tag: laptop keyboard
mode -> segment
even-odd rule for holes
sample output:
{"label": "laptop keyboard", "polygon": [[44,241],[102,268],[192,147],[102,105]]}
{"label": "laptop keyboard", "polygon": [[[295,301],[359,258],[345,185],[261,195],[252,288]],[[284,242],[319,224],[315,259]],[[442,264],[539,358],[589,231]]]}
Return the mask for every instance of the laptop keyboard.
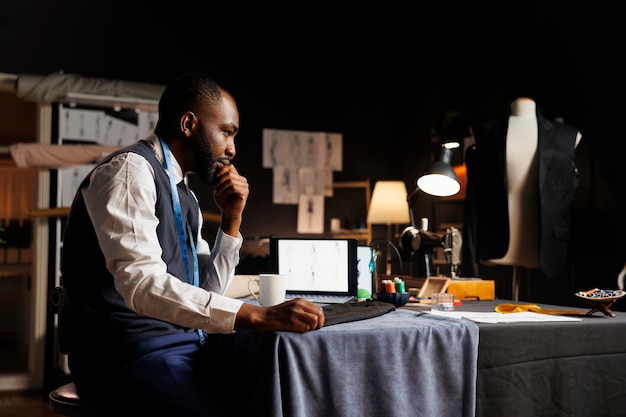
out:
{"label": "laptop keyboard", "polygon": [[354,300],[354,296],[330,295],[322,295],[300,294],[287,294],[286,297],[287,300],[297,298],[303,298],[315,303],[326,304],[340,304],[348,302]]}

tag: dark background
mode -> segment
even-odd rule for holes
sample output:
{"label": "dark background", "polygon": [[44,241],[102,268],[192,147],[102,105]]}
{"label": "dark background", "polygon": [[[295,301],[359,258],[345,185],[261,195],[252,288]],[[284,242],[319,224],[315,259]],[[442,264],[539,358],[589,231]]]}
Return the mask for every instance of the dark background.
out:
{"label": "dark background", "polygon": [[[584,136],[576,152],[581,180],[574,213],[572,232],[572,282],[563,284],[578,290],[593,287],[615,288],[615,279],[626,259],[624,206],[625,192],[623,118],[624,111],[626,6],[616,2],[595,2],[577,6],[567,2],[502,2],[500,6],[451,2],[409,4],[380,3],[372,7],[302,3],[278,7],[261,3],[217,5],[204,1],[167,2],[125,1],[37,1],[5,2],[0,9],[0,72],[42,75],[61,71],[85,76],[164,84],[183,72],[206,71],[236,96],[241,112],[241,132],[237,140],[239,170],[248,177],[252,189],[242,233],[250,238],[295,232],[296,206],[278,206],[271,203],[271,170],[261,168],[261,134],[263,128],[342,132],[344,144],[344,171],[335,173],[335,181],[405,180],[410,191],[416,176],[434,156],[440,139],[463,139],[471,123],[495,116],[507,116],[512,99],[522,96],[534,98],[543,116],[559,119],[578,128]],[[427,198],[416,204],[416,217],[435,215]],[[384,230],[374,229],[374,233],[384,236]],[[352,219],[365,214],[353,212]]]}

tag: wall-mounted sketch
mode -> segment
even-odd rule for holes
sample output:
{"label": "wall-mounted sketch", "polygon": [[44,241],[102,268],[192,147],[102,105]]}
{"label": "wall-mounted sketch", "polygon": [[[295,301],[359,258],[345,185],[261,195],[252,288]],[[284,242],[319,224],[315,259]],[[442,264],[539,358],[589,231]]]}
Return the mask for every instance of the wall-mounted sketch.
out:
{"label": "wall-mounted sketch", "polygon": [[297,233],[310,234],[322,234],[324,231],[324,196],[320,195],[309,195],[301,194],[299,198]]}
{"label": "wall-mounted sketch", "polygon": [[333,197],[333,180],[332,171],[324,169],[301,168],[299,171],[299,175],[300,193],[308,195],[322,195],[328,197]]}
{"label": "wall-mounted sketch", "polygon": [[333,171],[342,171],[343,168],[342,163],[343,159],[342,144],[342,135],[334,133],[328,133],[324,139],[325,141],[325,151],[322,159],[323,163],[323,168],[329,169]]}
{"label": "wall-mounted sketch", "polygon": [[291,168],[300,168],[302,164],[302,145],[304,138],[300,136],[300,132],[283,130],[263,129],[263,168],[274,168],[279,166]]}
{"label": "wall-mounted sketch", "polygon": [[333,171],[341,171],[343,155],[342,148],[342,135],[337,133],[297,131],[273,129],[263,129],[263,144],[262,167],[273,169],[273,204],[298,204],[298,233],[324,233],[324,197],[333,197]]}
{"label": "wall-mounted sketch", "polygon": [[299,183],[298,169],[281,166],[276,166],[273,170],[273,200],[274,204],[298,204],[299,192],[300,188]]}

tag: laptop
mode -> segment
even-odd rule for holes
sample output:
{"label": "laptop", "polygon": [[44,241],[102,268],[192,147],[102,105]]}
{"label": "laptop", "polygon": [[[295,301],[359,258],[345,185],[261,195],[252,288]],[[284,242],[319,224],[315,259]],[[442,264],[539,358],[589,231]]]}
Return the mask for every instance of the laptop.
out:
{"label": "laptop", "polygon": [[284,274],[286,278],[286,299],[301,297],[320,304],[331,304],[344,303],[355,300],[357,296],[357,240],[349,238],[293,238],[271,236],[269,244],[269,272]]}

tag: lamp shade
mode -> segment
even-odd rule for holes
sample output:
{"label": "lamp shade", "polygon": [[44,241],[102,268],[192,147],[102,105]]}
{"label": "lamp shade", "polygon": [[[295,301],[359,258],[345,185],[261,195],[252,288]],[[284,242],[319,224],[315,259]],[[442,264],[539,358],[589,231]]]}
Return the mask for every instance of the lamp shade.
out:
{"label": "lamp shade", "polygon": [[452,166],[441,161],[435,161],[429,168],[417,181],[417,185],[422,191],[435,196],[450,196],[459,192],[460,188],[460,183],[457,175]]}
{"label": "lamp shade", "polygon": [[407,204],[407,190],[404,181],[378,181],[375,185],[369,207],[368,211],[367,220],[368,224],[405,224],[409,223],[409,210]]}
{"label": "lamp shade", "polygon": [[451,155],[453,147],[445,143],[441,150],[440,159],[435,161],[429,165],[423,174],[417,179],[417,187],[427,193],[436,196],[445,197],[453,195],[459,192],[460,188],[460,181],[454,169],[450,163]]}

